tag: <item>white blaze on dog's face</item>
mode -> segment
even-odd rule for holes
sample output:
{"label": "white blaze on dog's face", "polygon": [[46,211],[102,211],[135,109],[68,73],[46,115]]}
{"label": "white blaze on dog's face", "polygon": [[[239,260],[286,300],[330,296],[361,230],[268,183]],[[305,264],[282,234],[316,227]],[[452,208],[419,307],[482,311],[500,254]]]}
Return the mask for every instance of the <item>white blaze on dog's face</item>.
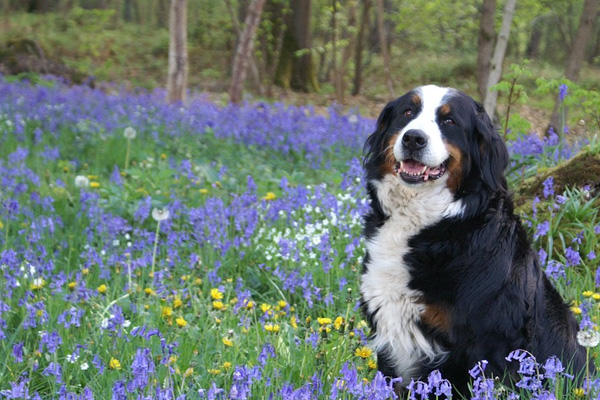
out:
{"label": "white blaze on dog's face", "polygon": [[411,120],[399,132],[393,146],[393,154],[396,161],[395,171],[404,182],[411,184],[422,183],[440,179],[446,175],[447,164],[450,154],[444,141],[443,134],[440,129],[440,123],[453,123],[453,121],[440,121],[440,109],[452,94],[451,89],[430,85],[417,88],[414,93],[413,101],[403,110],[399,110],[404,117]]}

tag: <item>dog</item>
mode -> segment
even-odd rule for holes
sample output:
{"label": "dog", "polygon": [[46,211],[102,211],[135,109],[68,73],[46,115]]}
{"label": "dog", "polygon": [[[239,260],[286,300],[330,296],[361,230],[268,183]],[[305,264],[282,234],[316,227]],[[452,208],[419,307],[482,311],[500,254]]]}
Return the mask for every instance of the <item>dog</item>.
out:
{"label": "dog", "polygon": [[378,118],[376,129],[365,141],[364,165],[370,209],[364,219],[366,249],[361,280],[362,310],[371,328],[371,344],[377,356],[378,371],[391,378],[401,377],[403,387],[412,380],[425,379],[430,372],[437,369],[454,385],[455,393],[468,394],[469,370],[480,360],[488,360],[486,372],[499,377],[516,373],[504,358],[515,349],[526,349],[541,363],[554,354],[573,370],[581,371],[586,365],[585,350],[576,341],[578,325],[570,309],[544,274],[519,217],[515,215],[504,172],[510,162],[507,149],[481,104],[457,89],[429,85],[416,88],[386,105]]}

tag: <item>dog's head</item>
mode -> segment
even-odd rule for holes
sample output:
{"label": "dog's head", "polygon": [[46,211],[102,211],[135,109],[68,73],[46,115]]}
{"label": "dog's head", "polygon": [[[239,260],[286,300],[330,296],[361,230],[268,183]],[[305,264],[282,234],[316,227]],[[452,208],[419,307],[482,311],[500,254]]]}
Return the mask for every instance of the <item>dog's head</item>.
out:
{"label": "dog's head", "polygon": [[416,188],[420,185],[445,185],[459,198],[484,190],[488,192],[502,191],[506,190],[506,181],[503,173],[508,164],[508,155],[506,147],[480,104],[467,95],[457,90],[430,85],[417,88],[386,105],[378,118],[376,131],[368,138],[365,147],[365,164],[368,180],[380,180],[388,174],[392,174],[404,185]]}

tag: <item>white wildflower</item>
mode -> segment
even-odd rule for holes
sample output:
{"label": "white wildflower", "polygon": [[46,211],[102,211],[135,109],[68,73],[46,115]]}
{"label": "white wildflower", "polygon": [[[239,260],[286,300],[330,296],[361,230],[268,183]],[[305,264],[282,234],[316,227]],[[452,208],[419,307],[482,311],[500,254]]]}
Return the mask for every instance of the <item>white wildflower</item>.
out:
{"label": "white wildflower", "polygon": [[125,138],[129,140],[132,139],[134,139],[136,137],[137,133],[135,129],[131,127],[127,127],[126,129],[125,127],[124,134],[123,132]]}
{"label": "white wildflower", "polygon": [[596,347],[600,342],[600,333],[592,329],[586,329],[578,332],[576,337],[579,344],[584,347],[588,348],[592,347]]}
{"label": "white wildflower", "polygon": [[88,187],[90,183],[90,181],[87,177],[82,175],[79,175],[75,177],[75,181],[74,182],[76,187],[82,188],[84,187]]}
{"label": "white wildflower", "polygon": [[168,209],[164,208],[154,208],[152,211],[152,216],[154,220],[158,222],[163,221],[169,218],[169,213]]}

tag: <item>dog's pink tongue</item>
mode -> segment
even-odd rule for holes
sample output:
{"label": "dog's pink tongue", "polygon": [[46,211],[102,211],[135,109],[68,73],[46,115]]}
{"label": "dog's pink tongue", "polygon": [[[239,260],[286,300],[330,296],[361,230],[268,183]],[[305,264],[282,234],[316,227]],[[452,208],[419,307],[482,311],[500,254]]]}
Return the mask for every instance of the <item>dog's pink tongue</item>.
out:
{"label": "dog's pink tongue", "polygon": [[407,160],[402,162],[402,169],[407,172],[411,174],[420,174],[423,172],[425,165],[422,164],[414,160]]}

